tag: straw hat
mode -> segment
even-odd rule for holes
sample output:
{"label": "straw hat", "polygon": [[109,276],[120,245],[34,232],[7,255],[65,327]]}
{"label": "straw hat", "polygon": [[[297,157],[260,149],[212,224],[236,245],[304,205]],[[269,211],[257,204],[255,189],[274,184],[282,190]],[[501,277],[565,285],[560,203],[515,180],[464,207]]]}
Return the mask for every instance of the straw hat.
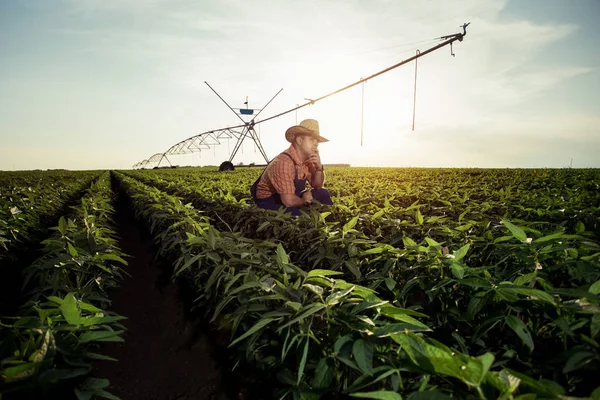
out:
{"label": "straw hat", "polygon": [[319,127],[318,121],[313,119],[305,119],[298,125],[290,127],[286,132],[285,135],[286,140],[291,143],[297,135],[307,135],[317,139],[319,143],[320,142],[326,142],[330,140],[320,136]]}

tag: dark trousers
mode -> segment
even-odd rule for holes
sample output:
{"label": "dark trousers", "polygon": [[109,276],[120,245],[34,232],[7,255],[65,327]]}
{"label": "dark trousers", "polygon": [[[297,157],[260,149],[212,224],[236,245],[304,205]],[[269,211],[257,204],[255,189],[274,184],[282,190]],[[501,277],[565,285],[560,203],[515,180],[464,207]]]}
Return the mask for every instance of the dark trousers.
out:
{"label": "dark trousers", "polygon": [[[266,209],[277,210],[284,206],[279,197],[279,195],[274,195],[264,199],[255,199],[255,202],[258,207]],[[329,205],[333,204],[329,193],[327,189],[313,189],[312,194],[313,198],[323,204]],[[287,207],[285,212],[290,212],[292,215],[297,216],[301,215],[300,209],[293,207]]]}

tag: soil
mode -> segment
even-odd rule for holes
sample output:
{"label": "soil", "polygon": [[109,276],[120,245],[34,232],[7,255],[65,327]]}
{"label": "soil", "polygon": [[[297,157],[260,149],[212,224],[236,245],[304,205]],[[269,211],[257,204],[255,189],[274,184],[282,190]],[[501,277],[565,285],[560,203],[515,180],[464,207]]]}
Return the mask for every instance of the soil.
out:
{"label": "soil", "polygon": [[116,191],[114,219],[121,249],[124,253],[129,255],[126,271],[130,276],[126,277],[117,291],[112,294],[113,303],[110,309],[128,318],[122,322],[127,329],[124,335],[125,343],[107,343],[101,348],[100,353],[116,358],[118,362],[98,361],[94,375],[110,379],[109,391],[124,400],[137,399],[160,400],[188,400],[195,399],[226,400],[240,397],[235,385],[227,385],[227,368],[218,359],[219,355],[208,334],[203,332],[205,324],[196,318],[190,318],[181,287],[170,282],[170,267],[155,258],[155,246],[150,235],[135,219],[125,195]]}

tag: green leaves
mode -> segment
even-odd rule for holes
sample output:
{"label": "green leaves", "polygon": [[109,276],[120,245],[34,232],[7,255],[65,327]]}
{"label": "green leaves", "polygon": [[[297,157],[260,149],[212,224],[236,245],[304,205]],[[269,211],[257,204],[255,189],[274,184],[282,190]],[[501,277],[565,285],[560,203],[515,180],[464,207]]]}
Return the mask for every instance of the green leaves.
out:
{"label": "green leaves", "polygon": [[265,318],[260,320],[253,326],[247,331],[229,344],[229,347],[231,347],[242,340],[252,335],[260,330],[267,325],[276,320],[278,320],[278,318]]}
{"label": "green leaves", "polygon": [[284,264],[289,264],[289,257],[281,244],[282,243],[278,243],[276,252],[277,256],[277,259],[281,264],[286,265]]}
{"label": "green leaves", "polygon": [[506,220],[504,220],[500,222],[502,222],[504,226],[506,226],[512,234],[514,238],[524,243],[527,243],[527,236],[523,230],[519,227]]}
{"label": "green leaves", "polygon": [[418,225],[423,225],[424,219],[419,209],[417,209],[415,215],[415,219]]}
{"label": "green leaves", "polygon": [[469,250],[471,245],[469,242],[468,244],[467,244],[463,246],[458,250],[454,253],[454,261],[458,261],[461,260],[465,257]]}
{"label": "green leaves", "polygon": [[510,315],[505,317],[505,321],[507,324],[519,337],[527,346],[532,352],[534,348],[533,340],[529,330],[522,320],[515,316]]}
{"label": "green leaves", "polygon": [[125,342],[119,335],[124,331],[101,330],[96,331],[89,331],[84,333],[79,337],[79,341],[82,343],[92,342],[96,341],[101,342]]}
{"label": "green leaves", "polygon": [[318,363],[313,377],[312,386],[317,389],[325,389],[329,387],[335,378],[335,373],[336,371],[329,358],[322,358]]}
{"label": "green leaves", "polygon": [[[58,220],[57,226],[46,230],[44,226],[35,227],[44,235],[42,255],[24,269],[27,298],[19,317],[13,317],[14,323],[10,325],[2,323],[0,358],[4,379],[16,383],[10,387],[1,384],[0,392],[17,389],[15,396],[19,397],[18,388],[44,385],[44,392],[52,392],[54,387],[62,381],[69,381],[89,374],[92,368],[91,359],[115,360],[108,357],[87,351],[98,342],[123,342],[119,321],[125,318],[95,305],[107,306],[106,289],[117,286],[121,278],[119,265],[124,265],[123,254],[116,245],[109,217],[112,211],[110,177],[108,171],[101,174],[81,173],[86,177],[84,185],[80,179],[62,178],[74,185],[72,191],[64,191],[63,195],[78,199],[68,207],[71,211],[65,216],[46,214],[43,219]],[[80,399],[91,399],[94,395],[110,398],[115,398],[103,389],[109,383],[105,380],[86,380],[81,389],[74,389]],[[47,196],[49,208],[67,208],[59,197]],[[55,193],[65,187],[58,184],[50,190]],[[70,386],[71,382],[60,383],[61,391]],[[29,215],[28,211],[20,214],[19,218]],[[0,206],[2,202],[2,189],[0,185]],[[26,209],[34,210],[32,202]],[[2,233],[2,223],[0,219],[0,236]]]}
{"label": "green leaves", "polygon": [[356,225],[358,221],[359,216],[355,216],[343,226],[342,233],[343,233],[342,237],[344,237],[346,234],[351,232],[355,230],[353,229]]}
{"label": "green leaves", "polygon": [[307,275],[307,278],[319,277],[323,277],[339,275],[343,275],[343,273],[338,271],[334,271],[321,269],[314,269],[310,271],[309,271]]}
{"label": "green leaves", "polygon": [[469,357],[453,351],[440,343],[432,340],[426,340],[410,333],[392,335],[392,339],[401,345],[403,349],[413,362],[419,367],[425,371],[431,373],[451,376],[459,379],[468,385],[474,387],[479,387],[486,375],[494,360],[494,356],[490,353],[486,353],[478,357]]}
{"label": "green leaves", "polygon": [[73,294],[67,294],[59,307],[66,321],[70,324],[76,325],[80,323],[81,318],[80,317],[80,312],[78,307],[77,302]]}
{"label": "green leaves", "polygon": [[600,280],[597,281],[591,285],[588,291],[593,294],[596,295],[600,294]]}
{"label": "green leaves", "polygon": [[521,286],[514,286],[510,284],[503,284],[496,288],[496,292],[500,295],[506,296],[505,300],[510,301],[516,298],[517,295],[526,296],[529,300],[533,300],[542,301],[555,305],[556,304],[553,297],[549,294],[541,290],[519,287]]}
{"label": "green leaves", "polygon": [[370,392],[366,392],[354,393],[350,394],[352,397],[372,399],[383,400],[402,400],[402,396],[395,392],[381,390],[381,391]]}
{"label": "green leaves", "polygon": [[[201,172],[171,171],[172,177],[160,172],[130,173],[159,189],[151,211],[144,211],[150,202],[141,202],[140,209],[175,250],[185,253],[193,243],[177,241],[187,235],[177,222],[183,218],[168,194],[178,195],[210,218],[215,240],[195,240],[196,253],[208,248],[220,257],[210,257],[210,267],[200,261],[193,263],[180,275],[198,288],[198,304],[218,316],[220,326],[233,329],[240,355],[261,369],[286,370],[285,395],[305,400],[342,393],[365,398],[398,398],[400,392],[412,399],[474,396],[507,399],[533,391],[539,376],[570,382],[569,393],[576,389],[583,370],[592,374],[597,366],[591,354],[596,351],[600,326],[597,284],[600,248],[596,240],[597,196],[558,171],[544,170],[495,171],[471,170],[375,172],[352,168],[327,179],[337,204],[293,220],[280,213],[265,212],[241,201],[235,186],[244,186],[245,171],[241,171],[232,179]],[[525,375],[536,375],[527,383],[501,367],[515,364]],[[160,221],[153,213],[163,213],[167,203],[174,213]],[[178,266],[184,266],[194,256],[186,252]],[[201,184],[203,196],[191,196]],[[498,358],[494,371],[490,370],[495,354]],[[543,177],[560,177],[555,184]],[[163,224],[175,232],[161,232]],[[443,343],[429,339],[434,333]],[[447,347],[458,346],[461,352]]]}
{"label": "green leaves", "polygon": [[352,353],[357,364],[359,368],[364,374],[368,375],[372,375],[373,371],[372,362],[373,364],[373,343],[359,339],[353,343]]}

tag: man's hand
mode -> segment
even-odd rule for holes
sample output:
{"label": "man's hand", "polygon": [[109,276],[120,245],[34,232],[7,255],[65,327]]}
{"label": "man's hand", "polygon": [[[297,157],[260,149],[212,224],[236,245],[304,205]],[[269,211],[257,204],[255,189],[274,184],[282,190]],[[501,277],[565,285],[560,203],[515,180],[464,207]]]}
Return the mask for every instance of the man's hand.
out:
{"label": "man's hand", "polygon": [[313,200],[312,191],[310,188],[302,193],[302,199],[304,200],[305,204],[309,204],[312,203]]}
{"label": "man's hand", "polygon": [[319,153],[317,152],[312,153],[306,161],[306,162],[310,168],[314,170],[318,170],[322,169],[322,165]]}

